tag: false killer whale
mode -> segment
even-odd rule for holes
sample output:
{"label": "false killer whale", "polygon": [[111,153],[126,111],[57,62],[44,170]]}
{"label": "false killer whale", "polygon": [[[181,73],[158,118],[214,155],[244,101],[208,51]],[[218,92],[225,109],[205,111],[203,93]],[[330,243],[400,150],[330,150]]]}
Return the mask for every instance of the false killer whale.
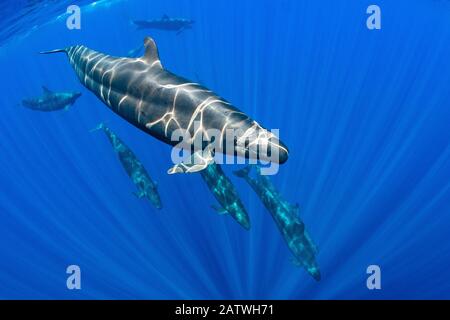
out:
{"label": "false killer whale", "polygon": [[157,184],[151,179],[146,169],[130,148],[108,127],[104,123],[100,123],[96,128],[90,131],[102,130],[106,135],[118,157],[123,167],[130,178],[137,188],[139,190],[133,194],[140,199],[146,198],[158,209],[163,208],[157,188]]}
{"label": "false killer whale", "polygon": [[[315,258],[317,252],[317,248],[312,241],[305,229],[304,223],[298,218],[298,205],[291,205],[283,199],[270,180],[269,177],[261,175],[259,166],[248,166],[243,169],[234,172],[235,175],[245,180],[253,189],[273,218],[288,246],[295,258],[294,263],[304,268],[315,280],[319,281],[321,277],[320,271]],[[256,172],[254,178],[250,176],[252,167],[255,167]]]}
{"label": "false killer whale", "polygon": [[[66,54],[81,83],[90,90],[113,111],[135,126],[169,145],[190,147],[193,152],[202,152],[209,145],[214,143],[216,151],[229,155],[283,164],[288,158],[288,149],[275,134],[265,129],[247,115],[213,92],[202,86],[172,73],[163,68],[155,41],[151,37],[144,38],[145,55],[138,58],[115,57],[95,51],[84,46],[79,45],[40,53],[45,54],[61,52]],[[178,171],[193,172],[205,169],[211,162],[200,165],[187,164]],[[180,135],[176,140],[172,137],[180,130],[189,135],[180,143]],[[229,131],[234,132],[234,136],[229,136]],[[200,136],[201,144],[196,143]],[[216,132],[213,137],[209,132]]]}
{"label": "false killer whale", "polygon": [[74,104],[77,99],[81,96],[81,93],[75,92],[54,92],[50,91],[46,86],[42,86],[43,91],[43,95],[39,97],[24,99],[22,101],[22,105],[25,107],[33,110],[49,112],[63,109],[68,110],[69,107]]}
{"label": "false killer whale", "polygon": [[137,27],[139,29],[156,29],[170,31],[177,31],[177,35],[183,31],[187,29],[191,29],[193,24],[195,21],[187,19],[175,18],[170,18],[165,13],[161,19],[147,20],[133,20],[133,22]]}
{"label": "false killer whale", "polygon": [[[205,169],[200,171],[200,175],[205,182],[212,193],[219,203],[221,207],[213,206],[211,207],[220,214],[228,214],[247,230],[250,230],[250,219],[235,187],[228,177],[225,174],[220,165],[212,161],[208,161],[208,159],[213,160],[214,155],[209,145],[202,154],[203,158],[199,159],[191,159],[191,162],[200,164],[205,163],[209,163]],[[179,167],[185,166],[182,162],[181,164],[177,164],[169,170],[170,174],[182,172],[186,172]],[[190,157],[199,157],[199,153],[195,153]]]}
{"label": "false killer whale", "polygon": [[227,214],[237,221],[241,226],[247,230],[250,230],[250,219],[248,215],[236,189],[230,180],[225,174],[219,164],[212,162],[204,170],[200,171],[201,176],[221,206],[219,207],[213,206],[211,207],[220,214]]}

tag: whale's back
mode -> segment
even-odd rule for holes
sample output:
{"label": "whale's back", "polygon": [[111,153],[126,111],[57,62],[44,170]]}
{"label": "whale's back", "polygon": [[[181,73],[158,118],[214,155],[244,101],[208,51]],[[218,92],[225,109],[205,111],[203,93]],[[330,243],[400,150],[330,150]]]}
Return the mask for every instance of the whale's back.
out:
{"label": "whale's back", "polygon": [[236,149],[227,147],[224,152],[250,158],[260,159],[282,163],[288,159],[288,150],[273,133],[269,132],[248,116],[211,91],[197,84],[174,74],[164,69],[159,58],[158,50],[153,39],[148,37],[144,39],[145,55],[139,58],[115,57],[98,52],[81,45],[50,51],[45,53],[65,52],[81,83],[90,90],[113,111],[135,126],[164,142],[171,145],[178,145],[178,139],[172,139],[172,135],[180,129],[189,133],[188,145],[203,137],[205,145],[210,142],[209,137],[217,135],[225,147],[226,130],[234,131],[235,136],[229,140],[229,144],[239,145]]}

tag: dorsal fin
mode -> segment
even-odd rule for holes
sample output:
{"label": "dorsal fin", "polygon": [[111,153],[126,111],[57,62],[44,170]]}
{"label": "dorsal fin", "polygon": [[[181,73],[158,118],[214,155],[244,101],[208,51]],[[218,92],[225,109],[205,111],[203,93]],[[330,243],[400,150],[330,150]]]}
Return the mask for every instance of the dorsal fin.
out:
{"label": "dorsal fin", "polygon": [[43,91],[44,95],[47,95],[52,94],[52,91],[47,88],[46,86],[42,86]]}
{"label": "dorsal fin", "polygon": [[143,60],[144,60],[148,63],[154,65],[152,64],[159,65],[162,69],[162,66],[160,62],[158,50],[155,42],[152,38],[148,37],[147,36],[144,40],[145,54],[144,52]]}

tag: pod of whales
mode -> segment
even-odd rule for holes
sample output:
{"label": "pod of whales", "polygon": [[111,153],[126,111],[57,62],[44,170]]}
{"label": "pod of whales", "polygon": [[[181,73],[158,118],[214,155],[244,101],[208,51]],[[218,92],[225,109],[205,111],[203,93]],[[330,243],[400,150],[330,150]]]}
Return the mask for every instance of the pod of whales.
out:
{"label": "pod of whales", "polygon": [[[233,218],[245,229],[250,229],[250,219],[232,182],[214,160],[215,152],[252,159],[282,163],[286,162],[289,154],[288,149],[275,135],[250,117],[210,90],[196,83],[176,75],[163,68],[156,44],[153,39],[148,37],[144,39],[145,54],[141,57],[115,57],[78,45],[40,53],[48,54],[61,52],[65,53],[80,82],[110,109],[128,122],[159,140],[171,146],[179,146],[179,139],[173,139],[173,135],[180,130],[187,132],[189,137],[183,141],[183,146],[193,151],[190,161],[182,162],[174,165],[168,170],[169,174],[198,172],[221,206],[215,208],[219,213],[228,214]],[[298,208],[284,201],[267,176],[262,176],[259,166],[249,166],[234,173],[244,179],[252,188],[270,213],[295,258],[295,262],[304,268],[315,280],[320,280],[321,276],[315,257],[317,250],[298,215]],[[105,133],[118,156],[122,165],[137,188],[136,197],[149,199],[156,208],[162,207],[156,184],[152,180],[142,164],[135,155],[112,130],[102,123],[95,128]],[[166,16],[160,20],[146,21],[134,21],[140,28],[156,28],[182,31],[192,24],[180,19],[171,19]],[[72,104],[81,94],[65,95],[65,102],[54,103],[46,102],[54,98],[58,102],[56,95],[45,89],[44,98],[27,101],[28,106],[41,104],[41,109],[51,109],[56,105],[64,107]],[[230,140],[225,132],[230,129],[239,133]],[[211,129],[219,132],[218,139],[209,135]],[[194,143],[200,135],[203,139],[200,145]],[[255,177],[249,176],[253,167],[256,169]],[[131,51],[129,55],[135,55],[139,48]],[[221,147],[217,150],[217,141]]]}

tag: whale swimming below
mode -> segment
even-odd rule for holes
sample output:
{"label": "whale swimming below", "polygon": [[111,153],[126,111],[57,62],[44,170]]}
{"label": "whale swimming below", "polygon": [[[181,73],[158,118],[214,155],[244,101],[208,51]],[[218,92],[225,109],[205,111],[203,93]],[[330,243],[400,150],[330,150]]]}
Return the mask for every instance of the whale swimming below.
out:
{"label": "whale swimming below", "polygon": [[140,199],[142,198],[146,198],[158,209],[162,208],[161,200],[157,189],[157,185],[150,177],[146,169],[130,148],[108,127],[104,123],[100,123],[93,131],[100,130],[104,132],[111,144],[127,174],[135,185],[137,189],[133,194]]}
{"label": "whale swimming below", "polygon": [[[70,63],[82,84],[91,91],[114,112],[135,126],[165,143],[174,146],[180,146],[180,137],[174,139],[173,134],[180,131],[190,134],[181,142],[195,152],[201,152],[214,142],[217,151],[229,155],[269,162],[284,163],[288,158],[288,149],[275,134],[264,128],[257,122],[225,100],[203,86],[176,75],[163,68],[156,44],[152,38],[148,37],[144,39],[145,55],[138,58],[114,57],[79,45],[40,53],[45,54],[62,52],[67,54]],[[188,163],[186,172],[195,172],[205,169],[210,163],[206,162],[202,165],[196,165],[191,169]],[[235,133],[233,137],[229,135],[230,130]],[[196,143],[200,136],[201,144]],[[218,133],[210,136],[211,131]]]}
{"label": "whale swimming below", "polygon": [[[229,215],[238,222],[241,226],[247,230],[250,230],[250,219],[235,187],[229,178],[225,174],[220,165],[211,160],[208,166],[203,170],[199,171],[201,176],[216,199],[219,202],[220,206],[212,206],[213,209],[222,215]],[[204,158],[197,162],[204,162],[206,158],[211,158],[215,157],[209,147],[207,147],[202,154]],[[168,172],[171,174],[185,172],[178,167],[183,167],[183,164],[177,164]],[[195,154],[191,156],[194,157],[199,156],[199,154]],[[195,160],[191,160],[191,162],[195,162]]]}
{"label": "whale swimming below", "polygon": [[205,170],[199,171],[202,178],[206,183],[208,187],[212,192],[214,196],[220,204],[220,207],[213,206],[211,207],[220,214],[230,215],[234,219],[244,228],[249,231],[250,227],[250,220],[244,206],[241,201],[236,189],[230,180],[225,174],[219,164],[212,162]]}
{"label": "whale swimming below", "polygon": [[27,108],[38,111],[42,111],[47,112],[59,110],[63,109],[68,110],[82,94],[78,92],[54,92],[50,91],[46,86],[42,86],[43,91],[43,95],[39,97],[24,99],[22,101],[22,105]]}
{"label": "whale swimming below", "polygon": [[[311,239],[305,228],[304,223],[298,218],[298,205],[292,205],[287,202],[281,197],[280,193],[276,190],[269,177],[261,175],[260,167],[254,166],[248,166],[243,169],[234,172],[235,175],[245,180],[255,192],[271,215],[294,256],[294,264],[301,266],[318,282],[321,278],[320,271],[316,261],[317,248]],[[255,167],[255,174],[253,178],[251,175],[251,170]]]}
{"label": "whale swimming below", "polygon": [[170,31],[177,31],[177,35],[183,31],[187,29],[191,29],[195,21],[187,19],[175,18],[171,18],[165,14],[160,19],[148,20],[133,20],[133,22],[137,27],[139,29],[156,29]]}

